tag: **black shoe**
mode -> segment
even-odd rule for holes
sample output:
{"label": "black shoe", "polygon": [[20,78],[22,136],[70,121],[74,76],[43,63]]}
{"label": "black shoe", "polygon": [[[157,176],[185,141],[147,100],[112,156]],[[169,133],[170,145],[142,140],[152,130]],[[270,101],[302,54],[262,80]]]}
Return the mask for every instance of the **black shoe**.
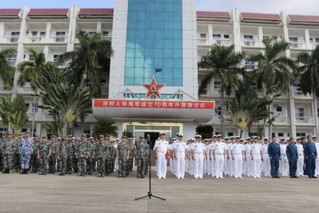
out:
{"label": "black shoe", "polygon": [[10,173],[10,169],[7,169],[6,172],[8,175]]}
{"label": "black shoe", "polygon": [[6,173],[6,169],[3,169],[2,173],[5,174]]}
{"label": "black shoe", "polygon": [[311,177],[317,179],[317,177],[315,176]]}
{"label": "black shoe", "polygon": [[299,178],[297,176],[293,176],[293,178]]}
{"label": "black shoe", "polygon": [[25,170],[23,169],[21,169],[20,174],[25,174]]}
{"label": "black shoe", "polygon": [[281,178],[278,176],[274,177],[277,178]]}

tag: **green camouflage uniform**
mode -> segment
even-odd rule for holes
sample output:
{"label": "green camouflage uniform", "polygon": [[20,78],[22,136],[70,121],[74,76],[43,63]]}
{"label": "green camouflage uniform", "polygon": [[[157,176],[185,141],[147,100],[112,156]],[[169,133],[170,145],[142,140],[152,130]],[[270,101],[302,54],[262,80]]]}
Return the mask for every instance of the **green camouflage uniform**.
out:
{"label": "green camouflage uniform", "polygon": [[77,159],[78,173],[79,176],[85,176],[86,172],[87,164],[87,160],[90,153],[88,144],[85,139],[83,140],[78,142],[77,146],[76,147],[76,155]]}
{"label": "green camouflage uniform", "polygon": [[126,176],[128,176],[130,172],[134,171],[133,170],[133,160],[135,156],[135,144],[134,146],[133,142],[131,142],[128,144],[129,150],[129,159],[127,160],[126,169]]}
{"label": "green camouflage uniform", "polygon": [[2,160],[3,158],[2,152],[2,148],[3,140],[5,139],[1,138],[0,141],[0,171],[2,171],[4,169]]}
{"label": "green camouflage uniform", "polygon": [[106,153],[105,164],[106,175],[108,175],[112,173],[112,163],[115,156],[114,155],[114,148],[110,142],[108,140],[106,143],[105,141],[106,147],[106,151],[107,149]]}
{"label": "green camouflage uniform", "polygon": [[104,177],[106,173],[105,172],[105,158],[106,160],[108,150],[107,149],[106,143],[99,141],[98,141],[96,145],[95,156],[97,163],[97,167],[98,177]]}
{"label": "green camouflage uniform", "polygon": [[126,169],[127,159],[129,152],[129,146],[125,143],[121,143],[123,142],[119,143],[117,148],[118,152],[118,162],[119,166],[118,173],[118,177],[122,177],[125,178],[126,176]]}
{"label": "green camouflage uniform", "polygon": [[13,140],[14,139],[5,139],[2,141],[2,145],[1,147],[2,153],[3,169],[3,173],[9,173],[11,168],[12,168],[12,160],[14,151]]}
{"label": "green camouflage uniform", "polygon": [[90,142],[88,145],[89,151],[88,149],[89,153],[87,164],[88,164],[87,167],[87,172],[90,176],[95,170],[96,162],[95,156],[94,158],[94,154],[96,147],[96,146],[95,142]]}
{"label": "green camouflage uniform", "polygon": [[65,174],[67,170],[67,166],[68,152],[68,144],[62,142],[59,147],[59,149],[57,153],[57,157],[60,170],[60,174],[58,175],[65,175]]}
{"label": "green camouflage uniform", "polygon": [[38,148],[37,151],[39,151],[39,174],[43,174],[45,175],[47,174],[48,158],[50,157],[48,157],[50,149],[50,144],[47,140],[46,142],[41,142],[38,144]]}
{"label": "green camouflage uniform", "polygon": [[67,144],[67,163],[66,172],[70,174],[72,174],[73,161],[74,153],[74,149],[72,140],[69,140]]}
{"label": "green camouflage uniform", "polygon": [[33,150],[32,155],[31,153],[30,164],[30,171],[33,173],[37,173],[39,165],[39,163],[37,157],[37,152],[40,141],[38,140],[36,141],[34,141]]}
{"label": "green camouflage uniform", "polygon": [[51,141],[50,145],[51,153],[50,157],[49,158],[49,173],[50,173],[54,174],[56,171],[56,162],[57,154],[59,147],[58,142],[56,141]]}
{"label": "green camouflage uniform", "polygon": [[136,144],[136,152],[137,170],[137,177],[140,178],[144,178],[144,177],[146,174],[146,169],[148,166],[148,162],[149,150],[149,146],[148,144],[144,142],[145,143],[140,143]]}
{"label": "green camouflage uniform", "polygon": [[21,139],[16,139],[13,141],[14,147],[13,162],[13,167],[17,173],[18,172],[19,172],[21,168],[19,148],[21,143]]}

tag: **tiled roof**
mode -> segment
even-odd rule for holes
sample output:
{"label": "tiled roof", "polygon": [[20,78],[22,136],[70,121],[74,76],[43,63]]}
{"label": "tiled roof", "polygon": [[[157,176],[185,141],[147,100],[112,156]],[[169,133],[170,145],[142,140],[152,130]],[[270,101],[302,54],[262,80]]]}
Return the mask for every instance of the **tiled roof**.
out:
{"label": "tiled roof", "polygon": [[319,25],[319,16],[315,16],[299,15],[288,15],[289,18],[292,23],[318,23]]}
{"label": "tiled roof", "polygon": [[31,9],[28,15],[31,16],[67,16],[68,12],[69,9]]}
{"label": "tiled roof", "polygon": [[21,9],[0,9],[0,16],[4,17],[6,16],[10,17],[14,16],[15,17],[19,16],[19,14]]}
{"label": "tiled roof", "polygon": [[218,12],[202,11],[197,11],[197,18],[204,19],[212,19],[228,21],[230,20],[230,14],[227,12]]}
{"label": "tiled roof", "polygon": [[243,21],[252,21],[257,22],[255,21],[272,22],[280,22],[281,20],[281,19],[280,15],[276,14],[272,14],[256,13],[241,13],[242,22]]}
{"label": "tiled roof", "polygon": [[80,17],[82,15],[112,15],[113,13],[113,9],[111,8],[81,8],[79,13]]}

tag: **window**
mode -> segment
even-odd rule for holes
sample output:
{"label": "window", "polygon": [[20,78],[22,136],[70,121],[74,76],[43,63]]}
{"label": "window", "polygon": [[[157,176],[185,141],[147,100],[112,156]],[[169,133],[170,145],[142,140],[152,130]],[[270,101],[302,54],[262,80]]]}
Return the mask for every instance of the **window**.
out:
{"label": "window", "polygon": [[244,36],[244,40],[253,40],[253,35],[244,35],[243,38]]}
{"label": "window", "polygon": [[56,54],[54,55],[53,56],[53,61],[56,62],[58,61],[59,56],[60,55]]}
{"label": "window", "polygon": [[65,38],[66,32],[56,32],[56,42],[64,42],[65,40]]}
{"label": "window", "polygon": [[251,132],[250,135],[250,137],[254,136],[258,136],[257,132]]}
{"label": "window", "polygon": [[227,133],[228,137],[234,136],[234,133],[233,132],[229,132]]}
{"label": "window", "polygon": [[214,81],[214,90],[218,91],[219,93],[221,89],[221,82],[219,81]]}
{"label": "window", "polygon": [[276,112],[282,112],[282,107],[277,105],[275,108]]}
{"label": "window", "polygon": [[319,117],[319,108],[317,108],[317,117]]}
{"label": "window", "polygon": [[304,120],[305,112],[304,113],[304,108],[295,108],[295,115],[297,120]]}
{"label": "window", "polygon": [[21,32],[11,32],[11,37],[10,42],[18,42],[19,37],[20,33]]}
{"label": "window", "polygon": [[298,48],[298,37],[289,37],[290,47],[297,48]]}
{"label": "window", "polygon": [[284,133],[278,133],[278,137],[284,137]]}
{"label": "window", "polygon": [[222,39],[221,38],[221,34],[213,34],[213,38],[216,40]]}
{"label": "window", "polygon": [[298,37],[289,37],[289,42],[298,42]]}
{"label": "window", "polygon": [[32,103],[32,110],[31,108],[32,113],[37,113],[38,111],[38,106],[37,108],[38,104],[36,104]]}
{"label": "window", "polygon": [[103,36],[107,37],[109,34],[109,32],[107,31],[103,31],[102,34]]}
{"label": "window", "polygon": [[215,115],[219,117],[221,116],[221,107],[220,106],[216,106],[215,109]]}
{"label": "window", "polygon": [[294,83],[293,86],[293,91],[295,95],[301,95],[302,93],[301,88],[299,83]]}
{"label": "window", "polygon": [[37,36],[38,32],[39,31],[31,31],[31,35],[34,37]]}
{"label": "window", "polygon": [[201,93],[201,95],[207,95],[208,93],[208,85],[206,85],[205,88],[204,87]]}
{"label": "window", "polygon": [[90,129],[85,129],[87,130],[83,130],[83,134],[87,134],[86,135],[88,138],[90,135]]}
{"label": "window", "polygon": [[204,33],[200,33],[200,38],[202,39],[206,39],[206,34]]}
{"label": "window", "polygon": [[306,137],[306,133],[302,132],[297,132],[296,135],[298,137]]}
{"label": "window", "polygon": [[247,46],[254,46],[255,44],[255,42],[253,38],[253,35],[245,35],[243,36],[244,40],[244,45]]}
{"label": "window", "polygon": [[11,66],[15,66],[17,58],[17,55],[12,55],[7,58],[7,59],[9,62]]}
{"label": "window", "polygon": [[255,63],[250,59],[245,59],[245,68],[248,70],[254,70],[255,68]]}
{"label": "window", "polygon": [[224,35],[224,39],[230,39],[230,35],[226,34]]}

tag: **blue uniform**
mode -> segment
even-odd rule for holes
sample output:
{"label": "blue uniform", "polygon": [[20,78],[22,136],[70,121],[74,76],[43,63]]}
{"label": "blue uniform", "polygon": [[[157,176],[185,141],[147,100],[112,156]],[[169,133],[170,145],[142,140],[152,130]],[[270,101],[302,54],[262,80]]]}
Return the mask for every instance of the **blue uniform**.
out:
{"label": "blue uniform", "polygon": [[24,171],[25,170],[29,169],[29,163],[31,154],[33,151],[34,146],[34,142],[32,138],[28,137],[30,138],[23,138],[21,141],[20,149],[19,150],[21,158],[21,167]]}
{"label": "blue uniform", "polygon": [[296,177],[297,166],[298,156],[298,151],[296,145],[292,144],[289,144],[287,147],[286,152],[289,163],[289,169],[290,177]]}
{"label": "blue uniform", "polygon": [[309,178],[311,178],[315,177],[316,161],[317,156],[317,152],[316,148],[315,143],[309,141],[305,143],[304,148],[304,153],[307,165],[308,174]]}
{"label": "blue uniform", "polygon": [[271,163],[271,175],[274,179],[274,177],[278,177],[279,164],[279,160],[281,156],[280,148],[279,144],[273,142],[268,145],[268,154],[271,159],[270,161]]}

